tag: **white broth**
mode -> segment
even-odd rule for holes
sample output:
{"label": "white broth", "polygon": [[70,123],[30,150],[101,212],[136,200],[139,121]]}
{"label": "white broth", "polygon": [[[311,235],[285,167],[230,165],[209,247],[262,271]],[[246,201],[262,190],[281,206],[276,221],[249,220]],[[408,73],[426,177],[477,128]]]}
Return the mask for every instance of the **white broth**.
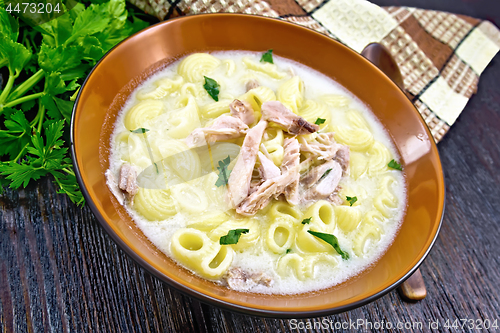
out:
{"label": "white broth", "polygon": [[[237,290],[271,294],[293,294],[323,289],[341,283],[367,269],[384,254],[399,230],[406,208],[406,194],[404,172],[387,166],[392,160],[398,161],[399,157],[386,131],[369,109],[342,86],[315,70],[282,57],[273,56],[274,64],[260,61],[262,53],[233,51],[190,55],[171,64],[145,81],[132,93],[117,119],[111,141],[110,165],[107,174],[109,186],[142,231],[159,249],[182,266],[200,276]],[[269,119],[256,147],[261,152],[251,166],[252,180],[245,198],[235,206],[228,198],[228,190],[237,160],[241,158],[247,135],[263,121],[262,110],[275,100],[319,130],[312,133],[296,134]],[[261,209],[240,213],[242,205],[250,200],[251,194],[289,172],[284,165],[288,158],[286,142],[300,146],[300,172],[292,175],[295,180],[282,186],[289,192],[296,183],[295,194],[299,204],[292,204],[291,193],[275,192],[267,200],[261,199]],[[208,143],[193,148],[189,146],[193,133],[206,128],[213,129],[219,117],[230,117],[230,104],[236,99],[241,100],[256,119],[241,126],[239,135],[232,129],[226,131],[234,137],[210,142],[208,131],[203,132]],[[306,184],[307,174],[329,163],[342,165],[338,154],[327,158],[318,157],[308,147],[349,147],[349,156],[340,180],[327,196],[305,199],[309,192],[316,194],[328,177],[333,178],[328,168],[313,184]],[[267,178],[257,171],[265,160],[264,155],[278,176]],[[205,77],[212,79],[219,85],[218,102],[209,94]],[[123,174],[124,164],[130,171],[127,178]]]}

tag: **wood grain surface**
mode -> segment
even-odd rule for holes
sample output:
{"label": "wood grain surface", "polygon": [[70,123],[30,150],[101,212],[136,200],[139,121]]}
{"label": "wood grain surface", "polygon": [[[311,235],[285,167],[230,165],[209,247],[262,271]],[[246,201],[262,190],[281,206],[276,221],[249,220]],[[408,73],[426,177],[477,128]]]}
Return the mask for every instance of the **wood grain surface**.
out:
{"label": "wood grain surface", "polygon": [[[479,331],[476,326],[469,328],[470,321],[462,328],[444,328],[447,320],[473,319],[475,325],[487,319],[500,325],[500,138],[500,55],[497,55],[480,78],[478,93],[471,99],[463,113],[439,145],[445,175],[447,195],[443,225],[436,244],[421,267],[428,294],[424,300],[414,303],[402,301],[397,292],[393,291],[368,305],[334,316],[301,320],[283,320],[248,316],[224,311],[181,294],[147,273],[121,251],[104,232],[88,208],[79,209],[57,192],[48,178],[21,191],[8,191],[0,200],[0,332],[310,332],[327,332],[344,325],[339,331],[378,332],[416,332]],[[378,5],[406,5],[455,12],[489,20],[500,27],[500,1],[445,0],[375,0]],[[403,324],[404,330],[369,327],[381,323]],[[349,327],[350,322],[364,324]]]}

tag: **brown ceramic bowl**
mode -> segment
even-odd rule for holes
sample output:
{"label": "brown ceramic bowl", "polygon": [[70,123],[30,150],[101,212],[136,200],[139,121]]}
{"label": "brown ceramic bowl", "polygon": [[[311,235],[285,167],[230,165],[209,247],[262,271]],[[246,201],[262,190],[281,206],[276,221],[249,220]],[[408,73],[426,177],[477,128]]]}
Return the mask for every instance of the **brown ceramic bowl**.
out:
{"label": "brown ceramic bowl", "polygon": [[[329,38],[300,26],[273,19],[247,15],[225,14],[212,14],[185,17],[167,21],[148,28],[122,42],[101,59],[87,78],[78,95],[72,119],[72,152],[78,179],[87,202],[104,228],[122,249],[150,273],[177,289],[204,302],[235,311],[256,315],[293,318],[321,316],[344,311],[370,302],[398,286],[416,270],[430,250],[438,234],[443,213],[445,192],[442,169],[437,149],[429,131],[418,112],[400,89],[376,67],[352,50]],[[115,118],[127,95],[143,78],[167,62],[193,52],[220,50],[246,50],[262,52],[272,48],[275,54],[298,61],[323,73],[340,83],[370,107],[390,134],[402,158],[408,186],[408,207],[401,230],[390,248],[372,269],[338,286],[312,293],[284,296],[243,293],[230,290],[202,279],[181,268],[161,252],[146,238],[119,204],[106,185],[104,173],[108,166],[109,142]]]}

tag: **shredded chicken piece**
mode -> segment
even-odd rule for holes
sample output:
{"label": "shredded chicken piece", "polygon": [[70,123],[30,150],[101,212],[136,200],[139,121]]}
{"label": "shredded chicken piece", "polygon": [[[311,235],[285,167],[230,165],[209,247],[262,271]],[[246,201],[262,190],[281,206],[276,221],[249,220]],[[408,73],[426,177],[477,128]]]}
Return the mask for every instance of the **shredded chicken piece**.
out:
{"label": "shredded chicken piece", "polygon": [[225,277],[227,283],[230,288],[234,290],[245,291],[249,290],[255,286],[259,284],[267,286],[271,286],[274,282],[271,276],[263,272],[251,274],[245,271],[240,268],[231,268],[227,273]]}
{"label": "shredded chicken piece", "polygon": [[134,196],[138,193],[139,188],[137,184],[137,173],[135,169],[130,164],[126,163],[121,166],[120,170],[118,187],[125,192],[126,196],[132,201]]}
{"label": "shredded chicken piece", "polygon": [[263,272],[259,272],[261,273],[256,273],[251,275],[251,277],[257,284],[266,285],[264,286],[271,287],[269,286],[273,285],[274,281],[271,276]]}
{"label": "shredded chicken piece", "polygon": [[[252,216],[259,210],[265,207],[273,197],[277,197],[284,191],[286,187],[298,180],[300,164],[294,161],[289,163],[286,167],[282,163],[282,173],[280,176],[264,181],[258,188],[258,189],[242,200],[241,204],[236,209],[237,213],[248,216]],[[298,141],[293,137],[285,147],[285,154],[293,155],[295,159],[299,159],[298,150]]]}
{"label": "shredded chicken piece", "polygon": [[321,160],[329,160],[334,158],[337,152],[341,147],[342,145],[335,142],[333,135],[333,133],[322,133],[317,136],[315,141],[309,142],[303,137],[299,137],[300,143],[300,148],[302,152],[310,153],[314,157]]}
{"label": "shredded chicken piece", "polygon": [[251,181],[249,189],[248,194],[249,195],[256,191],[258,188],[263,182],[261,179],[257,179],[253,178]]}
{"label": "shredded chicken piece", "polygon": [[299,172],[303,173],[304,172],[310,169],[314,163],[314,158],[311,156],[301,162],[300,164],[300,168]]}
{"label": "shredded chicken piece", "polygon": [[327,161],[334,159],[342,166],[343,174],[346,174],[348,169],[350,158],[350,154],[349,147],[345,145],[337,143],[334,138],[334,133],[330,132],[331,133],[322,133],[317,136],[315,141],[311,142],[306,141],[303,137],[299,138],[300,142],[300,150],[311,155],[303,163],[315,159]]}
{"label": "shredded chicken piece", "polygon": [[300,182],[302,186],[306,189],[310,188],[312,186],[318,182],[325,174],[327,172],[331,172],[335,166],[334,164],[339,164],[335,161],[331,160],[327,162],[313,168],[303,175],[302,176]]}
{"label": "shredded chicken piece", "polygon": [[284,155],[282,164],[281,169],[282,174],[289,172],[291,173],[290,177],[293,177],[293,181],[287,186],[286,186],[284,191],[285,197],[288,203],[295,205],[299,204],[299,180],[300,176],[299,172],[300,168],[300,156],[299,149],[300,147],[298,141],[295,138],[291,139],[284,139]]}
{"label": "shredded chicken piece", "polygon": [[[340,165],[335,161],[330,161],[329,169],[331,169],[328,173],[324,172],[321,175],[318,181],[314,185],[309,187],[304,193],[302,200],[304,202],[315,201],[324,199],[328,198],[331,194],[335,192],[338,185],[342,176],[342,169]],[[318,169],[321,165],[317,167]],[[314,169],[311,171],[314,172]]]}
{"label": "shredded chicken piece", "polygon": [[234,101],[230,103],[229,108],[230,106],[231,116],[238,118],[244,123],[249,126],[255,122],[255,118],[254,111],[252,107],[248,102],[235,99]]}
{"label": "shredded chicken piece", "polygon": [[340,191],[340,186],[338,186],[335,191],[326,199],[334,205],[336,206],[344,204],[343,203],[343,199],[339,196],[338,192]]}
{"label": "shredded chicken piece", "polygon": [[185,140],[186,144],[191,148],[204,145],[208,142],[209,143],[237,138],[242,136],[248,131],[249,127],[239,118],[226,115],[221,115],[208,127],[195,129]]}
{"label": "shredded chicken piece", "polygon": [[262,114],[262,118],[269,121],[277,124],[285,129],[289,133],[293,135],[297,135],[308,134],[313,133],[319,130],[319,126],[308,122],[303,118],[295,114],[290,110],[285,107],[281,102],[277,101],[269,101],[263,103],[261,107]]}
{"label": "shredded chicken piece", "polygon": [[246,90],[247,92],[252,89],[259,87],[260,85],[258,81],[254,79],[249,80],[246,84]]}
{"label": "shredded chicken piece", "polygon": [[261,142],[263,134],[267,125],[267,121],[261,119],[259,123],[248,131],[243,142],[241,149],[234,167],[230,175],[228,183],[228,192],[230,201],[234,208],[236,207],[248,196],[252,174]]}
{"label": "shredded chicken piece", "polygon": [[[260,148],[262,152],[268,159],[272,160],[272,158],[267,149],[263,143],[262,142]],[[267,134],[265,131],[264,135],[264,139],[267,140]]]}
{"label": "shredded chicken piece", "polygon": [[349,166],[350,158],[350,152],[349,147],[345,145],[341,145],[341,146],[338,150],[334,158],[334,160],[338,162],[342,168],[343,172],[343,174],[346,174],[348,170]]}
{"label": "shredded chicken piece", "polygon": [[246,197],[236,209],[237,213],[247,216],[252,216],[256,214],[259,210],[267,206],[275,193],[277,193],[278,184],[282,182],[284,176],[280,176],[273,179],[269,179],[263,183],[247,197]]}
{"label": "shredded chicken piece", "polygon": [[326,145],[326,146],[331,145],[336,142],[334,138],[334,132],[329,132],[327,133],[321,133],[317,135],[316,140],[320,143]]}
{"label": "shredded chicken piece", "polygon": [[263,181],[280,176],[281,172],[279,168],[268,158],[261,152],[259,150],[258,155],[261,164],[259,168],[259,170],[260,176]]}

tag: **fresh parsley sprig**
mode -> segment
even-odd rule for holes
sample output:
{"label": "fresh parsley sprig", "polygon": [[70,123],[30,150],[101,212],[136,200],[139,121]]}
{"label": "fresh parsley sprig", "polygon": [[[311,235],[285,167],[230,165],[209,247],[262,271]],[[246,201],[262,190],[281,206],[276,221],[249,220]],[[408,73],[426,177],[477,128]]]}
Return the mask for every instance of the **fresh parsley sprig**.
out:
{"label": "fresh parsley sprig", "polygon": [[31,27],[16,19],[0,5],[0,68],[7,67],[9,75],[5,78],[6,84],[0,92],[0,176],[0,183],[14,189],[27,186],[31,180],[35,181],[46,175],[52,175],[59,193],[65,193],[76,204],[83,205],[84,200],[78,186],[68,150],[69,136],[68,132],[75,96],[83,80],[90,70],[109,49],[128,36],[148,25],[134,16],[133,21],[127,19],[129,15],[124,0],[110,0],[97,4],[91,4],[87,7],[82,4],[78,4],[61,16],[35,27]]}
{"label": "fresh parsley sprig", "polygon": [[337,237],[332,234],[317,232],[311,230],[307,230],[307,232],[331,245],[336,251],[337,253],[341,255],[342,259],[346,260],[349,259],[349,254],[341,249],[339,245]]}
{"label": "fresh parsley sprig", "polygon": [[144,134],[149,131],[149,129],[143,128],[138,128],[134,130],[130,130],[131,133],[140,134]]}
{"label": "fresh parsley sprig", "polygon": [[205,80],[205,82],[203,86],[204,88],[211,97],[216,101],[218,101],[219,100],[218,95],[219,97],[219,92],[220,86],[217,82],[217,81],[211,78],[204,76]]}
{"label": "fresh parsley sprig", "polygon": [[326,122],[326,119],[322,118],[320,118],[318,117],[315,122],[316,125],[320,125]]}
{"label": "fresh parsley sprig", "polygon": [[241,236],[241,234],[245,234],[249,232],[249,229],[232,229],[234,230],[229,230],[227,235],[220,237],[219,241],[220,245],[230,245],[237,244]]}
{"label": "fresh parsley sprig", "polygon": [[273,50],[271,49],[262,54],[260,61],[261,62],[267,62],[273,64],[273,56],[272,54]]}
{"label": "fresh parsley sprig", "polygon": [[60,139],[63,134],[64,120],[55,121],[49,119],[43,124],[44,130],[44,137],[38,132],[32,136],[30,142],[25,145],[20,153],[25,153],[25,158],[19,162],[11,161],[2,162],[0,165],[0,174],[10,181],[10,188],[17,189],[22,186],[26,187],[31,180],[37,180],[41,177],[50,174],[54,177],[54,181],[58,186],[58,193],[66,193],[70,199],[77,204],[83,204],[84,200],[77,184],[75,175],[72,169],[72,161],[67,155],[68,148],[63,147],[64,141]]}
{"label": "fresh parsley sprig", "polygon": [[224,160],[218,161],[219,166],[216,168],[220,171],[219,172],[218,178],[215,184],[218,187],[229,184],[228,183],[229,177],[231,171],[227,169],[230,163],[230,156],[228,155]]}
{"label": "fresh parsley sprig", "polygon": [[357,202],[357,198],[355,195],[354,197],[346,196],[346,199],[349,203],[351,207],[355,202]]}
{"label": "fresh parsley sprig", "polygon": [[388,167],[390,167],[390,168],[402,171],[402,166],[401,164],[397,162],[394,159],[392,160],[388,163]]}

